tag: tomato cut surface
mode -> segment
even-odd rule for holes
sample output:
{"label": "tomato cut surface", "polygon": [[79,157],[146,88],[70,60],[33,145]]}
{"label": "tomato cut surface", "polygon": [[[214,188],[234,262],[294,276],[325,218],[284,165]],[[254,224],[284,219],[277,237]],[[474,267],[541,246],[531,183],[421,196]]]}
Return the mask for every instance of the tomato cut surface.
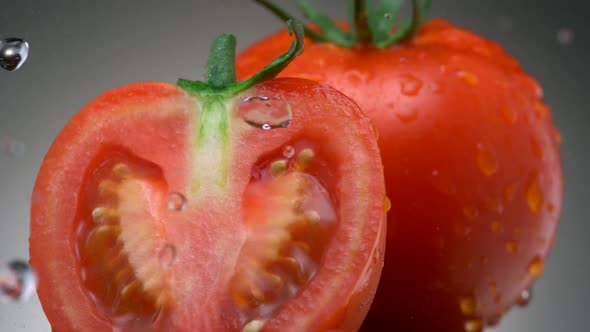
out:
{"label": "tomato cut surface", "polygon": [[[33,193],[30,247],[31,264],[38,270],[40,300],[51,325],[58,331],[354,331],[359,327],[374,295],[383,262],[385,234],[384,183],[378,146],[371,123],[351,100],[330,87],[299,79],[268,80],[234,96],[193,95],[166,83],[136,83],[106,92],[84,107],[65,127],[53,143],[41,167]],[[253,97],[264,97],[264,107],[286,109],[290,120],[277,129],[258,128],[245,120],[243,103]]]}

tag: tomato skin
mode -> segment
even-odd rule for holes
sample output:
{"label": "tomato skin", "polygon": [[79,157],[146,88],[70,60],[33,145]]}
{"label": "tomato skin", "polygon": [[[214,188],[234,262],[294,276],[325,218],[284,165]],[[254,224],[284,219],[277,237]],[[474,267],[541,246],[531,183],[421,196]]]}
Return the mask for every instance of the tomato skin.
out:
{"label": "tomato skin", "polygon": [[[563,184],[559,147],[560,136],[552,121],[549,109],[542,101],[542,89],[500,46],[473,33],[453,26],[442,20],[431,20],[408,42],[385,49],[358,48],[348,49],[306,40],[306,50],[280,76],[300,77],[327,83],[355,100],[372,120],[378,131],[385,173],[387,192],[393,206],[388,216],[387,246],[384,269],[377,295],[362,330],[439,331],[462,331],[468,325],[478,330],[477,325],[494,325],[542,272],[542,263],[552,247],[562,204]],[[288,39],[286,33],[282,31],[250,46],[238,58],[238,76],[247,77],[286,45]]]}
{"label": "tomato skin", "polygon": [[[241,119],[232,118],[230,170],[227,193],[217,200],[205,195],[206,200],[188,195],[188,207],[181,213],[166,210],[166,192],[183,192],[190,186],[191,158],[194,153],[191,143],[194,139],[193,127],[198,108],[195,97],[172,85],[164,83],[136,83],[111,90],[96,98],[75,115],[56,138],[42,164],[33,193],[31,216],[30,256],[39,278],[38,293],[45,313],[56,331],[113,331],[114,319],[98,307],[85,286],[80,266],[80,238],[77,227],[91,201],[95,191],[94,182],[100,181],[101,168],[109,159],[128,154],[158,170],[160,179],[151,181],[140,201],[145,211],[157,211],[159,218],[171,220],[163,234],[178,246],[174,267],[167,275],[169,302],[152,327],[136,326],[123,330],[152,331],[242,331],[236,320],[238,310],[228,300],[228,284],[243,243],[249,238],[241,222],[240,198],[251,177],[251,170],[261,157],[294,140],[308,140],[317,145],[319,151],[332,152],[318,156],[334,167],[327,170],[338,180],[326,180],[330,193],[337,199],[340,222],[325,252],[322,266],[300,295],[284,305],[264,326],[264,331],[330,330],[355,331],[360,326],[376,290],[383,262],[386,228],[383,204],[385,189],[378,147],[374,139],[375,133],[369,120],[351,100],[332,88],[309,81],[296,79],[276,79],[259,84],[235,98],[236,109],[240,99],[254,95],[273,96],[289,101],[293,108],[293,119],[289,128],[266,131],[251,127]],[[214,241],[219,239],[224,245],[224,255],[218,256]],[[207,238],[200,228],[194,225],[195,219],[207,225]],[[341,147],[335,137],[350,141],[346,148]],[[155,250],[151,256],[159,257]]]}

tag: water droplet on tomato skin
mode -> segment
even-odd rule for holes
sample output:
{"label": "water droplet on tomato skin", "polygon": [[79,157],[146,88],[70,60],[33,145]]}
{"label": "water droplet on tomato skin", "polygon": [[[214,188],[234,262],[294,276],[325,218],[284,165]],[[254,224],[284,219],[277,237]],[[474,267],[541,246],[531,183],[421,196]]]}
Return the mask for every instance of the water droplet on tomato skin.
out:
{"label": "water droplet on tomato skin", "polygon": [[415,108],[411,108],[407,107],[409,108],[403,108],[399,109],[396,111],[396,115],[401,121],[405,123],[409,123],[415,121],[418,117],[418,112]]}
{"label": "water droplet on tomato skin", "polygon": [[172,192],[167,195],[167,205],[169,210],[174,211],[180,211],[184,210],[187,204],[187,200],[185,196],[183,194],[176,192]]}
{"label": "water droplet on tomato skin", "polygon": [[532,298],[532,289],[526,289],[522,291],[516,303],[518,306],[525,307],[531,302]]}
{"label": "water droplet on tomato skin", "polygon": [[469,85],[473,86],[477,86],[479,83],[479,77],[475,74],[469,71],[468,71],[462,70],[464,71],[458,71],[456,74],[457,76]]}
{"label": "water droplet on tomato skin", "polygon": [[541,209],[543,204],[544,198],[540,187],[539,178],[536,173],[530,180],[526,192],[526,198],[529,209],[534,213],[538,213]]}
{"label": "water droplet on tomato skin", "polygon": [[477,151],[476,160],[478,168],[483,175],[487,176],[491,176],[495,174],[497,170],[498,166],[496,160],[492,154],[489,149],[482,144],[477,144]]}
{"label": "water droplet on tomato skin", "polygon": [[35,293],[37,282],[36,275],[32,267],[26,262],[19,260],[15,260],[0,268],[0,300],[7,302],[26,302]]}
{"label": "water droplet on tomato skin", "polygon": [[509,254],[513,255],[516,254],[517,250],[518,250],[518,246],[516,242],[514,241],[508,241],[506,244],[506,250]]}
{"label": "water droplet on tomato skin", "polygon": [[461,311],[464,315],[469,316],[474,314],[476,309],[476,305],[475,300],[471,297],[463,297],[465,298],[460,299],[459,304]]}
{"label": "water droplet on tomato skin", "polygon": [[544,263],[543,259],[539,257],[535,257],[531,262],[528,267],[528,272],[530,276],[534,278],[538,277],[543,273],[544,267]]}
{"label": "water droplet on tomato skin", "polygon": [[464,331],[467,332],[481,332],[483,329],[483,323],[481,319],[473,319],[465,321],[464,326]]}
{"label": "water droplet on tomato skin", "polygon": [[29,49],[29,44],[22,39],[18,38],[7,38],[0,41],[0,67],[8,71],[13,71],[17,70],[24,64],[28,57]]}
{"label": "water droplet on tomato skin", "polygon": [[256,128],[266,130],[286,128],[290,125],[292,118],[292,112],[290,104],[287,103],[279,98],[272,98],[264,96],[251,96],[241,100],[239,107],[239,114],[246,123]]}
{"label": "water droplet on tomato skin", "polygon": [[419,94],[423,86],[423,81],[411,74],[406,74],[402,77],[401,84],[401,93],[407,96],[415,96]]}
{"label": "water droplet on tomato skin", "polygon": [[169,243],[166,243],[162,248],[159,254],[159,259],[161,267],[166,270],[170,269],[173,265],[176,260],[177,255],[175,246]]}

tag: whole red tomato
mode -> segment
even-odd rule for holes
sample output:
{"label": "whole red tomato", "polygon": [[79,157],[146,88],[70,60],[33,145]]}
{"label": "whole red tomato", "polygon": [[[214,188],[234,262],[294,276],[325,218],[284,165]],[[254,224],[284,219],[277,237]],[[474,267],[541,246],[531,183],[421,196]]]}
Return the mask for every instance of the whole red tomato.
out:
{"label": "whole red tomato", "polygon": [[351,100],[331,87],[300,79],[270,79],[302,50],[303,26],[295,25],[297,38],[288,52],[247,81],[236,82],[234,69],[235,39],[230,35],[221,36],[213,44],[206,82],[180,80],[178,86],[152,82],[131,84],[108,91],[85,106],[59,133],[43,162],[35,186],[31,214],[30,258],[39,276],[38,294],[44,310],[55,332],[143,331],[356,331],[359,327],[375,294],[383,261],[385,237],[384,182],[378,147],[370,121]]}
{"label": "whole red tomato", "polygon": [[[552,121],[549,107],[542,101],[542,88],[496,43],[442,20],[431,20],[418,29],[429,2],[414,2],[414,20],[398,29],[391,29],[398,8],[388,6],[388,0],[382,8],[363,8],[365,1],[355,1],[357,13],[350,32],[344,32],[303,2],[303,8],[319,29],[308,28],[305,53],[291,64],[281,75],[311,79],[331,85],[354,99],[377,126],[385,173],[387,193],[393,207],[389,213],[385,265],[376,299],[363,326],[365,331],[480,331],[485,324],[492,325],[515,303],[521,301],[534,280],[541,275],[546,257],[552,246],[562,203],[563,182],[559,151],[560,136]],[[250,46],[238,58],[238,75],[245,76],[253,73],[288,44],[287,32],[281,31]],[[283,17],[289,16],[266,1],[259,1]]]}

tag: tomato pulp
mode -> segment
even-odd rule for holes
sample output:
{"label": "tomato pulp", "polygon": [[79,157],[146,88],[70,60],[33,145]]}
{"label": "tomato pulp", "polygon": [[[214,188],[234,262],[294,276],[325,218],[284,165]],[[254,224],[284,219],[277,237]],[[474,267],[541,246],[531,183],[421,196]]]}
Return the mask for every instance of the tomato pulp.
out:
{"label": "tomato pulp", "polygon": [[[38,294],[46,314],[55,331],[321,331],[332,330],[353,331],[358,329],[374,295],[383,262],[385,236],[384,181],[374,129],[355,103],[331,87],[300,79],[266,79],[236,91],[185,81],[178,86],[153,82],[131,84],[106,92],[92,101],[70,120],[54,141],[41,166],[33,194],[30,248],[31,262],[39,276]],[[208,65],[213,76],[208,83],[228,72],[213,62]],[[278,126],[254,121],[270,116],[287,118]],[[301,47],[299,39],[288,55],[294,57]],[[231,38],[225,35],[225,46],[231,48]],[[224,86],[236,86],[231,80]]]}

